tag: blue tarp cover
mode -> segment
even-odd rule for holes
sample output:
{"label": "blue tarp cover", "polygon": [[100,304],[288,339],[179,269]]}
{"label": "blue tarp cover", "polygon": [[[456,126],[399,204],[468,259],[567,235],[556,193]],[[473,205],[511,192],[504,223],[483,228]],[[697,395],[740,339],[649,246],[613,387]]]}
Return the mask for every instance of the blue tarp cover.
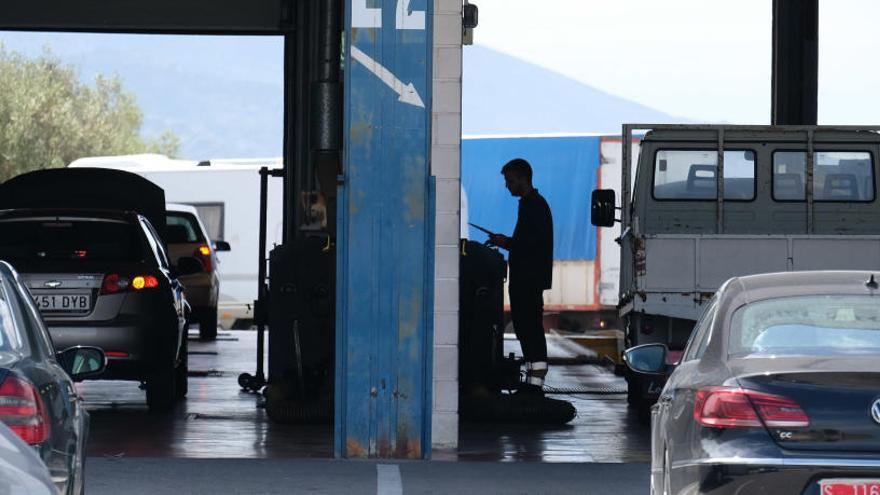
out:
{"label": "blue tarp cover", "polygon": [[[554,260],[594,260],[596,253],[596,228],[590,224],[590,195],[595,186],[600,157],[600,136],[581,136],[577,137],[535,137],[467,138],[462,141],[462,186],[467,197],[469,221],[496,232],[512,235],[517,216],[518,198],[512,197],[506,189],[500,170],[512,158],[524,158],[531,164],[534,172],[533,183],[550,205],[554,222]],[[484,241],[488,236],[471,227],[470,239]]]}

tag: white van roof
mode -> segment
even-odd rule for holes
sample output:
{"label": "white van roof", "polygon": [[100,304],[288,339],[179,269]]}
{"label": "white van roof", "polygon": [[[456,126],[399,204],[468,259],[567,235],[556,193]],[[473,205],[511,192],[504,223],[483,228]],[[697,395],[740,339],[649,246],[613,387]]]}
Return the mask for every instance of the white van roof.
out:
{"label": "white van roof", "polygon": [[283,158],[229,159],[214,159],[201,161],[172,159],[160,154],[137,154],[130,155],[87,157],[78,159],[70,163],[67,167],[76,168],[108,168],[120,170],[125,170],[138,173],[143,172],[204,172],[222,170],[258,169],[262,167],[268,167],[272,169],[283,168]]}
{"label": "white van roof", "polygon": [[194,214],[192,215],[198,216],[198,211],[194,206],[186,204],[178,203],[172,203],[168,202],[170,203],[166,203],[166,212],[184,212]]}

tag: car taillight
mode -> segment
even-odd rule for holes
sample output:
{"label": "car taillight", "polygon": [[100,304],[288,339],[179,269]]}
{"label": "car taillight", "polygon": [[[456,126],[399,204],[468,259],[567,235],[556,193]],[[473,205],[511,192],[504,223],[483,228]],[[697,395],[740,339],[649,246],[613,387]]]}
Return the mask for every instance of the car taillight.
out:
{"label": "car taillight", "polygon": [[158,287],[159,283],[158,279],[152,275],[141,275],[127,276],[113,273],[105,275],[101,288],[101,294],[114,294],[129,291],[138,291]]}
{"label": "car taillight", "polygon": [[204,268],[204,272],[208,273],[212,272],[213,268],[212,259],[212,251],[209,245],[201,245],[195,250],[194,255],[197,259],[201,260]]}
{"label": "car taillight", "polygon": [[809,426],[809,418],[797,403],[785,397],[733,387],[710,387],[697,391],[694,404],[694,418],[700,425],[719,428],[758,427],[765,425],[769,428],[796,428]]}
{"label": "car taillight", "polygon": [[50,423],[45,406],[36,388],[29,381],[9,374],[0,385],[0,420],[4,423],[23,440],[30,445],[36,445],[44,442],[48,439],[50,430]]}

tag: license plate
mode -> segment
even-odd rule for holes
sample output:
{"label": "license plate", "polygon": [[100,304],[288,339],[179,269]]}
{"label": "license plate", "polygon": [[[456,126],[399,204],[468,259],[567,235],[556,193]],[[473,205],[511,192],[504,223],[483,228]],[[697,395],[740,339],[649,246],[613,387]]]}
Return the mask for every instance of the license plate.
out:
{"label": "license plate", "polygon": [[880,479],[830,479],[820,481],[820,495],[880,495]]}
{"label": "license plate", "polygon": [[87,294],[55,294],[53,295],[34,295],[33,299],[39,310],[46,311],[64,311],[79,312],[89,310],[91,305],[91,295]]}

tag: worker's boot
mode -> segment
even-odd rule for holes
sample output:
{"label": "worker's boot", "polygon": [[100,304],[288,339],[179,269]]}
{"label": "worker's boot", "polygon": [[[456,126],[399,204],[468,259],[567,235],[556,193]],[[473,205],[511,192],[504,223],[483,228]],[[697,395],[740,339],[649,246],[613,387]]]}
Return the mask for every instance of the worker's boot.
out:
{"label": "worker's boot", "polygon": [[548,370],[548,365],[546,361],[538,361],[536,362],[525,362],[525,368],[526,374],[525,381],[520,388],[520,393],[543,396],[543,389],[544,383]]}

